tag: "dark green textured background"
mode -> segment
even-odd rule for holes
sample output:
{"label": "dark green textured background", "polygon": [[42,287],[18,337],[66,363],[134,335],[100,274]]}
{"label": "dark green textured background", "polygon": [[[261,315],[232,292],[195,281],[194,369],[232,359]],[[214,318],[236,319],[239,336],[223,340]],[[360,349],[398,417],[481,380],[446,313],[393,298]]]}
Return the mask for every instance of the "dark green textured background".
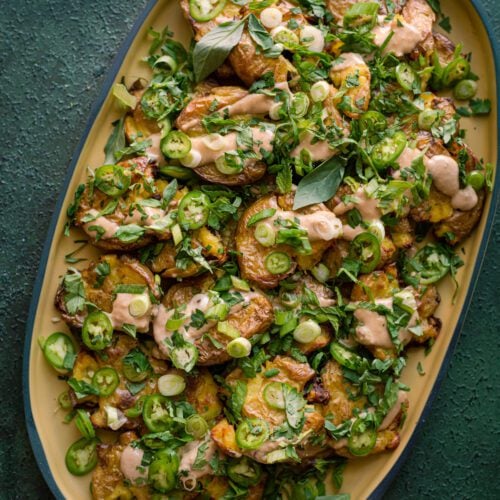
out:
{"label": "dark green textured background", "polygon": [[[0,381],[2,385],[0,411],[0,498],[39,499],[52,498],[33,457],[25,429],[21,392],[21,367],[26,317],[43,244],[53,210],[71,156],[83,132],[90,109],[100,90],[106,73],[120,45],[147,0],[0,0],[0,111],[2,132],[0,136],[0,220],[2,224],[0,262],[2,297],[0,308]],[[500,222],[498,216],[469,314],[450,368],[416,445],[387,494],[388,499],[415,498],[500,498],[500,465],[499,342]],[[483,4],[494,24],[497,38],[500,32],[500,11],[497,0],[483,0]]]}

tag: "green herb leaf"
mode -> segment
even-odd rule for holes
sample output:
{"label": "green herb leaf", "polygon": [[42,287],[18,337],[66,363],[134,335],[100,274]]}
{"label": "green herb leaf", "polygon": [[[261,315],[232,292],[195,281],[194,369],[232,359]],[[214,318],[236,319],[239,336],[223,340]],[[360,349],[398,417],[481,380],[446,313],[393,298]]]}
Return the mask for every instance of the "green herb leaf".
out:
{"label": "green herb leaf", "polygon": [[247,386],[245,382],[238,380],[235,385],[231,387],[231,395],[227,402],[227,405],[236,420],[241,420],[242,416],[242,410],[245,400],[247,393]]}
{"label": "green herb leaf", "polygon": [[490,113],[491,111],[491,101],[488,99],[481,99],[477,98],[479,99],[474,99],[470,100],[470,108],[473,115],[486,115]]}
{"label": "green herb leaf", "polygon": [[264,51],[266,51],[272,48],[274,44],[272,37],[270,36],[268,32],[254,14],[251,14],[248,19],[248,30],[251,37],[260,48]]}
{"label": "green herb leaf", "polygon": [[125,117],[122,117],[121,119],[113,123],[114,128],[106,144],[104,149],[105,157],[104,164],[115,164],[115,154],[126,147],[126,143],[124,129],[124,121]]}
{"label": "green herb leaf", "polygon": [[231,51],[240,42],[244,27],[244,21],[230,21],[221,24],[202,37],[197,43],[193,52],[193,64],[195,79],[198,83],[209,75],[223,63]]}
{"label": "green herb leaf", "polygon": [[124,323],[122,326],[122,331],[130,336],[135,339],[136,337],[137,329],[136,325],[127,323]]}
{"label": "green herb leaf", "polygon": [[338,190],[344,174],[346,162],[342,157],[335,157],[324,162],[303,178],[299,183],[295,197],[293,209],[295,210],[310,205],[326,201],[333,197]]}
{"label": "green herb leaf", "polygon": [[85,291],[81,274],[75,269],[71,269],[63,278],[63,286],[65,290],[64,300],[67,310],[70,315],[74,315],[78,312],[83,310],[85,302]]}
{"label": "green herb leaf", "polygon": [[174,197],[177,191],[178,187],[178,183],[176,179],[173,179],[167,186],[164,190],[162,196],[162,200],[161,204],[163,209],[166,209]]}
{"label": "green herb leaf", "polygon": [[260,221],[267,218],[274,216],[276,212],[276,209],[272,208],[266,208],[268,209],[264,209],[250,217],[249,221],[248,219],[247,227],[250,227]]}
{"label": "green herb leaf", "polygon": [[299,429],[303,425],[304,419],[304,409],[306,405],[306,402],[302,395],[294,388],[285,384],[283,387],[283,392],[285,403],[285,411],[288,424],[294,429]]}
{"label": "green herb leaf", "polygon": [[290,166],[286,165],[279,171],[276,177],[276,182],[278,190],[281,194],[285,194],[290,192],[292,187],[292,172]]}
{"label": "green herb leaf", "polygon": [[144,228],[135,224],[130,224],[128,225],[124,225],[119,227],[114,236],[124,243],[131,243],[136,241],[142,237],[145,231]]}
{"label": "green herb leaf", "polygon": [[98,389],[83,380],[78,380],[72,377],[67,382],[70,387],[74,390],[78,398],[88,395],[99,395]]}

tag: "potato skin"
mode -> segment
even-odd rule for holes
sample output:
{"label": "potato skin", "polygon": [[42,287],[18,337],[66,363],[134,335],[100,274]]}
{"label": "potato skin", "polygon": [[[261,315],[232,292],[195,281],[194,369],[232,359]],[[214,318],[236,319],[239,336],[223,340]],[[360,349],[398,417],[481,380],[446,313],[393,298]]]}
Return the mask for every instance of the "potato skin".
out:
{"label": "potato skin", "polygon": [[[118,284],[135,284],[147,286],[153,295],[159,300],[160,294],[155,282],[153,273],[145,266],[138,261],[126,255],[107,254],[102,256],[99,260],[90,264],[88,268],[82,271],[81,275],[84,287],[86,300],[93,303],[100,309],[106,312],[111,312],[113,300],[113,291]],[[55,306],[59,310],[64,321],[70,326],[77,328],[81,328],[86,315],[86,311],[82,311],[74,315],[70,315],[67,310],[64,298],[66,293],[64,287],[63,282],[61,282],[56,293],[55,302]],[[110,267],[110,272],[98,287],[98,276],[95,268],[101,263],[106,263]]]}
{"label": "potato skin", "polygon": [[266,173],[267,169],[266,165],[263,161],[253,160],[247,160],[242,171],[237,174],[231,175],[227,175],[222,173],[216,168],[215,164],[211,164],[196,168],[194,171],[198,176],[208,182],[229,186],[241,186],[254,183],[262,178]]}
{"label": "potato skin", "polygon": [[118,443],[114,444],[98,444],[98,464],[92,473],[91,488],[92,497],[94,500],[123,499],[135,498],[138,500],[145,500],[151,497],[152,492],[148,486],[136,486],[127,484],[120,468],[120,458],[123,451],[128,444],[138,439],[137,435],[132,432],[121,433]]}
{"label": "potato skin", "polygon": [[186,392],[185,390],[186,399],[204,419],[208,422],[212,421],[221,414],[223,408],[218,396],[218,387],[213,378],[212,374],[207,369],[200,369],[196,376],[187,377]]}
{"label": "potato skin", "polygon": [[[136,241],[128,243],[122,242],[118,238],[100,239],[96,239],[97,232],[89,231],[88,235],[93,245],[107,251],[131,251],[145,246],[159,236],[152,231],[146,231],[144,235]],[[113,199],[97,189],[93,189],[91,194],[87,185],[80,200],[75,216],[74,226],[83,228],[85,224],[82,220],[89,210],[94,209],[100,211]],[[155,176],[155,171],[156,167],[150,163],[148,158],[144,156],[117,163],[131,173],[131,184],[139,183],[146,179],[153,183]],[[121,225],[125,219],[130,205],[140,199],[152,197],[146,193],[144,189],[140,188],[139,190],[130,191],[126,193],[119,199],[123,201],[123,206],[119,205],[113,214],[104,216],[109,220],[119,225]],[[171,234],[167,232],[162,237],[169,238]],[[159,186],[164,187],[161,183],[167,184],[163,181],[159,181]]]}
{"label": "potato skin", "polygon": [[[271,325],[274,318],[272,303],[261,293],[251,297],[247,306],[227,316],[226,321],[232,326],[238,329],[242,337],[249,338],[264,331]],[[188,303],[195,294],[209,291],[215,280],[210,276],[201,276],[201,277],[184,281],[173,286],[167,291],[162,302],[167,308],[173,308]],[[231,359],[225,348],[231,339],[217,331],[216,325],[206,332],[222,345],[222,348],[218,348],[205,336],[195,341],[195,345],[198,349],[199,355],[197,365],[202,366],[209,366],[223,363]]]}
{"label": "potato skin", "polygon": [[[268,384],[274,382],[286,383],[295,388],[299,392],[303,391],[306,383],[314,377],[315,371],[306,363],[300,363],[287,356],[277,356],[271,361],[267,361],[261,372],[254,378],[246,379],[240,369],[236,369],[227,376],[226,382],[230,385],[239,380],[245,381],[247,385],[246,397],[242,409],[243,416],[247,418],[256,418],[264,420],[273,428],[283,423],[286,419],[284,412],[270,407],[264,402],[263,391]],[[246,450],[240,449],[236,441],[235,432],[235,427],[224,418],[214,426],[211,432],[212,439],[223,452],[234,457],[245,455],[261,463],[266,463],[266,456],[272,449],[273,441],[268,441],[255,450]],[[316,438],[324,433],[324,417],[314,406],[308,406],[305,415],[305,422],[302,430],[304,434],[313,436]],[[325,453],[324,446],[312,443],[306,438],[295,444],[297,453],[302,459],[311,458]],[[264,377],[263,372],[277,367],[279,373],[269,378]],[[266,444],[272,445],[268,450]]]}
{"label": "potato skin", "polygon": [[[293,261],[290,270],[285,273],[276,275],[269,272],[265,266],[265,259],[272,252],[283,252],[295,258],[297,265],[302,269],[309,270],[319,262],[324,251],[330,246],[331,242],[321,241],[315,241],[311,243],[312,251],[311,255],[297,255],[291,246],[280,244],[269,248],[262,246],[254,237],[254,227],[247,228],[248,220],[254,215],[267,208],[291,210],[293,203],[293,194],[285,195],[277,195],[271,194],[259,199],[247,208],[239,220],[235,238],[239,267],[243,278],[252,281],[262,288],[266,289],[276,287],[285,278],[294,272],[296,265]],[[297,214],[308,214],[327,209],[321,205],[314,205],[298,210]]]}
{"label": "potato skin", "polygon": [[[361,411],[367,404],[366,398],[362,395],[355,399],[349,395],[356,394],[357,390],[354,386],[343,377],[343,373],[339,364],[333,360],[329,360],[322,371],[321,378],[323,387],[329,394],[329,400],[325,405],[321,406],[322,411],[325,416],[329,416],[332,422],[337,425],[355,416],[354,410]],[[375,454],[396,448],[400,440],[398,429],[401,417],[406,408],[401,408],[400,412],[388,429],[377,431],[377,441],[370,455]],[[354,458],[348,449],[346,440],[342,439],[338,441],[329,438],[328,445],[334,449],[336,454],[342,456],[350,458]]]}
{"label": "potato skin", "polygon": [[[196,93],[188,104],[181,112],[175,122],[176,127],[186,133],[204,133],[205,131],[200,120],[204,117],[236,102],[248,95],[248,90],[238,86],[210,86],[206,85],[198,89]],[[215,109],[211,108],[215,103]]]}

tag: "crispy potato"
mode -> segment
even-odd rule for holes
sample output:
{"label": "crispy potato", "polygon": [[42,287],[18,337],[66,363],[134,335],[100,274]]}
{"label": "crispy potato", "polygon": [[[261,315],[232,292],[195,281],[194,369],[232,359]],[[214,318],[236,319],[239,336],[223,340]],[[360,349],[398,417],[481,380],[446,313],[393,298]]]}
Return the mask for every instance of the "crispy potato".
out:
{"label": "crispy potato", "polygon": [[[259,293],[251,293],[248,300],[248,304],[242,308],[236,307],[230,312],[225,321],[238,330],[242,337],[249,338],[266,330],[271,324],[273,320],[273,310],[272,305],[266,297]],[[194,342],[199,351],[199,355],[197,364],[201,366],[208,366],[223,363],[231,359],[226,350],[227,344],[231,341],[229,337],[218,332],[216,322],[203,336]],[[215,282],[211,276],[202,276],[196,279],[186,280],[171,287],[166,293],[162,302],[167,309],[175,308],[188,303],[195,294],[207,292]],[[216,347],[207,335],[223,346],[220,348]]]}
{"label": "crispy potato", "polygon": [[[362,410],[369,406],[365,397],[360,394],[356,397],[351,396],[358,394],[358,389],[343,377],[342,369],[338,363],[332,360],[325,365],[321,377],[324,388],[329,394],[329,401],[321,407],[324,416],[330,419],[337,426],[346,421],[355,417],[355,410]],[[375,446],[369,454],[374,454],[395,448],[399,443],[399,436],[398,429],[401,418],[407,406],[402,405],[387,429],[379,429],[377,433],[377,440]],[[330,440],[327,443],[334,449],[336,454],[348,457],[352,457],[347,447],[347,439],[342,439],[338,441]]]}
{"label": "crispy potato", "polygon": [[[277,275],[269,272],[265,266],[265,259],[271,252],[282,252],[286,253],[295,259],[298,266],[302,269],[309,270],[320,261],[323,253],[331,244],[327,241],[315,241],[311,243],[312,251],[310,255],[299,255],[292,247],[282,244],[271,247],[264,247],[255,239],[254,228],[247,228],[248,220],[254,215],[267,208],[290,210],[293,205],[293,195],[267,195],[259,199],[245,211],[239,221],[235,239],[239,265],[243,278],[254,282],[263,288],[272,288],[278,285],[280,281],[294,272],[296,266],[294,262],[287,273]],[[323,204],[317,204],[298,210],[296,215],[304,215],[313,213],[320,210],[327,210]]]}
{"label": "crispy potato", "polygon": [[[303,391],[306,383],[311,380],[315,373],[308,364],[298,362],[288,356],[278,356],[271,361],[267,361],[262,371],[253,378],[247,380],[239,368],[229,374],[225,381],[230,385],[239,380],[245,381],[247,385],[246,397],[242,409],[242,414],[248,418],[257,418],[266,421],[272,430],[286,421],[285,412],[270,407],[264,400],[263,393],[268,384],[274,382],[280,382],[288,384],[299,392]],[[254,450],[248,450],[240,449],[236,441],[234,426],[224,418],[211,431],[212,438],[220,449],[231,456],[236,457],[246,455],[261,463],[269,463],[268,455],[272,452],[281,449],[285,442],[268,440],[258,448]],[[312,406],[307,406],[305,414],[305,422],[301,434],[302,438],[297,438],[293,443],[299,456],[303,458],[313,457],[324,452],[323,446],[312,443],[308,436],[314,437],[316,444],[318,436],[324,433],[324,417]],[[263,373],[274,368],[280,370],[277,374],[268,378],[264,377]],[[284,459],[279,462],[285,462],[290,460]]]}
{"label": "crispy potato", "polygon": [[196,168],[194,172],[199,176],[206,181],[227,186],[241,186],[254,183],[262,178],[265,174],[267,170],[266,164],[262,161],[255,160],[247,160],[242,171],[237,174],[231,175],[223,174],[216,168],[215,164],[211,164]]}
{"label": "crispy potato", "polygon": [[[228,61],[236,74],[245,84],[249,86],[267,72],[272,72],[276,81],[286,81],[289,72],[294,73],[296,72],[295,68],[282,56],[275,58],[268,58],[258,51],[254,42],[246,29],[245,29],[239,42],[229,55]],[[235,20],[241,19],[246,13],[245,9],[231,2],[227,2],[221,13],[213,19],[206,22],[198,22],[190,16],[189,7],[189,0],[181,0],[180,4],[186,18],[190,23],[193,28],[195,40],[198,40],[214,28],[218,26],[222,21]]]}
{"label": "crispy potato", "polygon": [[[343,113],[349,117],[355,119],[359,118],[360,114],[367,110],[370,102],[370,90],[371,74],[369,69],[362,57],[357,54],[350,53],[340,54],[342,61],[338,66],[338,70],[335,64],[330,71],[330,77],[335,86],[340,88],[339,97],[334,97],[334,102],[337,107],[341,101],[344,102],[348,98],[349,106],[342,109]],[[352,83],[356,80],[356,84]]]}
{"label": "crispy potato", "polygon": [[[146,261],[146,265],[155,273],[161,274],[162,278],[183,278],[195,276],[205,271],[202,266],[193,262],[188,265],[186,269],[179,269],[176,265],[176,260],[177,254],[176,247],[172,241],[165,241],[167,242],[156,244],[160,247],[154,247],[152,257]],[[212,265],[222,265],[227,259],[227,249],[225,244],[219,235],[205,227],[202,227],[192,233],[191,242],[192,248],[203,247],[202,256]]]}
{"label": "crispy potato", "polygon": [[200,120],[204,117],[236,102],[248,95],[248,90],[237,86],[219,86],[209,87],[205,86],[196,93],[188,104],[181,112],[176,120],[175,124],[177,128],[187,133],[191,133],[195,132],[204,133],[205,131]]}
{"label": "crispy potato", "polygon": [[129,499],[146,500],[151,497],[152,492],[148,486],[140,486],[130,485],[123,475],[120,468],[120,458],[122,453],[126,446],[137,439],[137,435],[132,432],[128,432],[120,435],[119,442],[115,444],[98,444],[98,464],[92,473],[91,488],[92,498],[95,500],[106,500]]}
{"label": "crispy potato", "polygon": [[434,39],[432,31],[433,25],[436,19],[436,15],[426,0],[408,0],[405,4],[401,12],[402,15],[406,22],[416,27],[423,36],[421,42],[419,42],[416,52],[426,55],[430,54],[434,49]]}
{"label": "crispy potato", "polygon": [[218,396],[218,388],[209,370],[201,369],[196,376],[188,377],[186,381],[187,383],[185,394],[187,400],[203,418],[209,422],[218,417],[222,412],[223,408]]}
{"label": "crispy potato", "polygon": [[[143,225],[142,215],[135,206],[139,201],[153,198],[161,199],[161,194],[168,183],[164,180],[155,178],[156,168],[150,161],[148,157],[143,156],[117,163],[125,169],[125,174],[131,177],[131,186],[136,186],[117,198],[120,202],[115,208],[113,213],[101,216],[97,219],[86,223],[85,218],[92,210],[96,215],[116,199],[107,195],[96,188],[90,189],[87,183],[79,202],[75,216],[74,225],[82,228],[88,235],[92,244],[107,251],[125,250],[129,251],[137,249],[147,245],[154,239],[169,239],[171,235],[169,230],[156,231],[147,228],[142,236],[133,241],[127,242],[113,236],[117,229],[124,224],[136,224]],[[98,226],[110,233],[99,237],[93,226]],[[171,203],[176,203],[185,192],[179,190]]]}
{"label": "crispy potato", "polygon": [[[393,263],[384,270],[378,270],[371,273],[362,275],[359,277],[359,281],[362,285],[356,283],[353,288],[351,294],[351,300],[358,302],[391,297],[395,291],[399,290],[399,285],[397,277],[397,271],[395,266]],[[370,297],[368,293],[368,289],[371,294]]]}
{"label": "crispy potato", "polygon": [[[156,298],[160,299],[160,293],[151,271],[138,261],[126,255],[118,256],[114,254],[102,255],[98,262],[91,263],[89,267],[81,272],[81,276],[86,300],[105,312],[112,312],[113,294],[117,284],[134,284],[146,286]],[[86,309],[74,315],[68,313],[65,301],[66,292],[63,281],[56,292],[55,305],[59,310],[64,321],[72,327],[81,328],[86,315]],[[97,272],[99,264],[109,266],[109,273],[101,280]]]}
{"label": "crispy potato", "polygon": [[446,36],[440,33],[433,33],[434,43],[434,49],[438,57],[440,63],[443,67],[450,63],[453,59],[455,50],[455,44]]}

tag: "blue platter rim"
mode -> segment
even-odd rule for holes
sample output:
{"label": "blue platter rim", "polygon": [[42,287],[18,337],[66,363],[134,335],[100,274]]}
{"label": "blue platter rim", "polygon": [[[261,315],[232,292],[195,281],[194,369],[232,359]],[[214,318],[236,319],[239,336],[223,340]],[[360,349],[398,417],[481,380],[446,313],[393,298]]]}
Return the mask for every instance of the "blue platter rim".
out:
{"label": "blue platter rim", "polygon": [[[37,431],[31,407],[29,381],[29,368],[34,322],[42,287],[49,255],[59,216],[63,207],[64,199],[84,145],[96,118],[106,99],[132,43],[158,0],[150,0],[135,22],[131,30],[122,44],[111,66],[99,95],[93,106],[82,136],[76,148],[66,174],[64,182],[54,210],[43,249],[37,275],[33,289],[26,327],[22,369],[25,422],[35,459],[45,481],[57,500],[61,500],[65,498],[55,481],[47,461],[40,438]],[[498,203],[500,191],[500,175],[495,174],[495,182],[491,195],[491,206],[486,221],[484,231],[464,305],[441,367],[421,416],[406,446],[394,465],[370,496],[370,500],[380,499],[397,475],[418,439],[437,393],[446,374],[466,318],[472,299],[486,252]],[[500,161],[500,99],[500,49],[487,14],[480,0],[469,0],[480,18],[487,33],[494,58],[497,96],[497,142],[498,146],[497,169]]]}

